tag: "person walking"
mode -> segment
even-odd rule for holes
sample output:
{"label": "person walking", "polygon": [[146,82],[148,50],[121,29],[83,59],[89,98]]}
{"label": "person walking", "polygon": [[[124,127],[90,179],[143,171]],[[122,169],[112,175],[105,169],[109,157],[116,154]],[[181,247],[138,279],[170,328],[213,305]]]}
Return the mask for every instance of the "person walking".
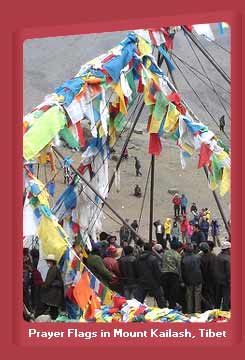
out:
{"label": "person walking", "polygon": [[123,289],[123,293],[126,299],[129,300],[133,298],[137,285],[137,275],[136,262],[136,258],[133,254],[134,249],[130,246],[126,246],[124,249],[124,256],[123,256],[118,260],[121,277],[122,285]]}
{"label": "person walking", "polygon": [[[130,244],[132,245],[133,248],[137,240],[137,235],[133,233],[131,233]],[[135,231],[136,232],[138,231],[139,227],[138,221],[135,219],[131,224],[131,226]],[[131,244],[131,242],[132,242],[134,243]]]}
{"label": "person walking", "polygon": [[181,215],[186,215],[186,212],[188,201],[184,193],[183,195],[182,193],[181,198]]}
{"label": "person walking", "polygon": [[201,265],[200,256],[193,254],[194,248],[192,243],[186,245],[185,253],[181,261],[181,272],[183,281],[186,287],[186,303],[187,313],[191,314],[192,313],[201,313],[201,302],[202,282],[202,278]]}
{"label": "person walking", "polygon": [[221,308],[224,311],[230,311],[230,257],[231,243],[228,241],[224,241],[221,247],[221,252],[217,255],[215,265],[215,269],[216,291],[216,308],[219,309]]}
{"label": "person walking", "polygon": [[156,256],[152,253],[151,249],[151,245],[147,243],[148,244],[144,244],[144,251],[139,257],[137,263],[137,269],[138,283],[137,288],[135,292],[135,297],[139,302],[143,303],[148,292],[152,294],[156,300],[157,304],[159,308],[164,308],[166,305],[166,303],[161,285],[161,269],[157,260]]}
{"label": "person walking", "polygon": [[172,201],[172,202],[174,205],[174,217],[177,218],[179,217],[180,213],[181,198],[178,193],[176,193],[173,198]]}
{"label": "person walking", "polygon": [[139,177],[137,176],[142,176],[141,169],[141,165],[140,161],[136,156],[135,158],[135,164],[136,176]]}

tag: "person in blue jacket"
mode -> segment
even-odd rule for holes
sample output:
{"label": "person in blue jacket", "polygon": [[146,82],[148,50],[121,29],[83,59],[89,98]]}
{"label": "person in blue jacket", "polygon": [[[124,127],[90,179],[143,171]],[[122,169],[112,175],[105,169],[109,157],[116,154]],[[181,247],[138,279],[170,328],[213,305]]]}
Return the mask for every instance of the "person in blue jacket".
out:
{"label": "person in blue jacket", "polygon": [[183,194],[182,193],[181,200],[181,215],[186,215],[186,213],[187,205],[188,201],[185,195]]}

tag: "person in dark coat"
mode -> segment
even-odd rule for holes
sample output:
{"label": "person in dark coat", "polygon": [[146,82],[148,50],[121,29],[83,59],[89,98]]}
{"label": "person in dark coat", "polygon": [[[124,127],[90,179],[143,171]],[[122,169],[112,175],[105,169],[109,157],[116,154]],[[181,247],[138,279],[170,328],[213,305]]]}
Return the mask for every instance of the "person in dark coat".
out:
{"label": "person in dark coat", "polygon": [[[64,307],[64,285],[62,277],[60,271],[57,266],[57,263],[55,259],[55,256],[50,254],[46,259],[49,269],[45,280],[42,286],[41,293],[41,301],[43,309],[44,310],[50,309],[48,310],[52,320],[54,320],[57,318],[60,308]],[[38,309],[36,315],[38,316]],[[43,312],[42,312],[41,312],[40,316]]]}
{"label": "person in dark coat", "polygon": [[137,288],[135,292],[135,297],[139,302],[143,303],[148,292],[152,294],[156,300],[157,304],[159,308],[164,308],[166,305],[166,303],[161,285],[161,269],[157,260],[156,256],[152,253],[150,244],[144,244],[144,251],[139,257],[137,263],[137,268],[138,284]]}
{"label": "person in dark coat", "polygon": [[134,196],[139,197],[143,196],[142,195],[142,192],[140,186],[137,184],[136,183],[134,190]]}
{"label": "person in dark coat", "polygon": [[[137,232],[139,228],[139,224],[138,224],[137,220],[134,220],[131,225],[132,228]],[[130,242],[133,241],[134,241],[134,243],[136,242],[137,238],[137,236],[133,233],[131,231],[131,237]]]}
{"label": "person in dark coat", "polygon": [[204,242],[200,244],[199,248],[201,251],[200,257],[201,261],[201,268],[203,281],[202,286],[203,311],[214,309],[215,305],[215,294],[216,288],[215,290],[216,285],[214,277],[215,267],[216,255],[210,251],[210,248],[207,242]]}
{"label": "person in dark coat", "polygon": [[216,291],[216,308],[218,309],[221,307],[223,311],[230,311],[230,254],[231,244],[229,241],[225,241],[222,245],[220,254],[217,255],[215,265],[215,269]]}
{"label": "person in dark coat", "polygon": [[139,177],[137,176],[142,176],[142,174],[140,170],[141,168],[141,164],[138,158],[136,156],[135,158],[135,164],[136,176]]}
{"label": "person in dark coat", "polygon": [[200,243],[206,241],[205,235],[203,233],[200,229],[200,226],[198,224],[194,224],[193,227],[193,233],[191,237],[191,242],[196,244],[197,246],[198,247],[199,247]]}
{"label": "person in dark coat", "polygon": [[123,287],[123,292],[126,299],[131,299],[134,297],[134,293],[137,285],[137,275],[136,262],[136,258],[133,254],[133,250],[135,250],[130,246],[126,246],[124,249],[124,253],[125,255],[120,258],[119,261],[119,267],[121,275],[121,279]]}
{"label": "person in dark coat", "polygon": [[215,245],[215,246],[220,247],[221,245],[219,237],[220,234],[218,221],[217,219],[213,219],[211,223],[211,235],[213,239],[213,241]]}
{"label": "person in dark coat", "polygon": [[186,287],[186,301],[187,313],[201,313],[201,302],[202,282],[202,278],[201,265],[200,256],[193,254],[194,248],[192,243],[186,245],[185,253],[181,261],[181,272],[183,281]]}
{"label": "person in dark coat", "polygon": [[28,248],[24,248],[23,251],[23,301],[29,312],[30,311],[32,310],[31,303],[30,291],[31,281],[32,268],[32,264]]}
{"label": "person in dark coat", "polygon": [[208,241],[209,226],[209,222],[208,222],[206,217],[204,215],[203,218],[201,222],[200,223],[200,230],[204,233],[205,237],[205,240]]}

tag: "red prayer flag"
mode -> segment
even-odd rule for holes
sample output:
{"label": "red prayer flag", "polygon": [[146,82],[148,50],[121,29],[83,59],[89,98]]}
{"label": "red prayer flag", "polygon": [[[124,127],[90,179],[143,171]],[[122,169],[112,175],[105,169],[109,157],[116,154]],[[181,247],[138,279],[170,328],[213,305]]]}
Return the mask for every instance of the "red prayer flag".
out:
{"label": "red prayer flag", "polygon": [[162,150],[162,146],[160,138],[158,135],[159,134],[152,133],[151,135],[150,133],[149,148],[149,154],[159,156]]}
{"label": "red prayer flag", "polygon": [[210,161],[210,157],[212,153],[212,151],[207,144],[203,143],[202,143],[200,151],[199,158],[198,168],[200,168],[209,163]]}

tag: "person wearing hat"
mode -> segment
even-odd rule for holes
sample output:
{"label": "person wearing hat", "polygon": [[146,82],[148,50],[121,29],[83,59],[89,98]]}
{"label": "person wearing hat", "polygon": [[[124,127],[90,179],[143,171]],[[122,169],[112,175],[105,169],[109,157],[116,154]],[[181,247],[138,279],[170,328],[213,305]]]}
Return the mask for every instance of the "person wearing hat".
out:
{"label": "person wearing hat", "polygon": [[53,254],[49,254],[45,259],[47,263],[49,269],[45,280],[42,286],[41,293],[41,307],[43,312],[38,309],[36,313],[36,317],[43,314],[47,309],[52,320],[54,320],[58,317],[59,309],[64,307],[64,285],[62,277],[60,271],[57,266],[57,262]]}
{"label": "person wearing hat", "polygon": [[103,262],[108,271],[114,275],[110,280],[109,283],[110,288],[113,290],[120,292],[120,282],[121,274],[120,272],[118,260],[116,259],[118,255],[118,250],[115,246],[111,245],[110,245],[107,250],[107,255],[108,256],[104,257]]}
{"label": "person wearing hat", "polygon": [[185,253],[181,260],[181,272],[183,281],[186,287],[186,309],[188,314],[195,313],[201,313],[201,303],[202,281],[203,281],[202,277],[200,256],[194,254],[194,247],[192,243],[186,245]]}
{"label": "person wearing hat", "polygon": [[109,235],[111,236],[108,236],[107,240],[108,244],[108,247],[112,245],[113,246],[117,248],[120,247],[117,243],[117,237],[113,235]]}
{"label": "person wearing hat", "polygon": [[204,234],[206,242],[208,240],[209,226],[209,222],[207,220],[206,216],[203,216],[202,221],[200,223],[200,229]]}
{"label": "person wearing hat", "polygon": [[216,254],[212,253],[208,243],[206,242],[202,242],[199,246],[200,251],[201,267],[203,281],[202,288],[202,303],[203,311],[214,309],[215,305],[215,288],[216,286],[214,276],[215,268]]}
{"label": "person wearing hat", "polygon": [[230,257],[231,243],[228,241],[223,241],[221,248],[221,252],[217,255],[215,265],[215,269],[216,291],[216,308],[218,309],[222,308],[223,311],[230,311]]}
{"label": "person wearing hat", "polygon": [[170,244],[171,249],[165,249],[162,260],[162,276],[161,281],[164,292],[165,298],[168,300],[170,309],[175,309],[177,306],[177,302],[179,295],[179,286],[181,278],[181,255],[179,254],[179,250],[181,247],[181,243],[175,238]]}

